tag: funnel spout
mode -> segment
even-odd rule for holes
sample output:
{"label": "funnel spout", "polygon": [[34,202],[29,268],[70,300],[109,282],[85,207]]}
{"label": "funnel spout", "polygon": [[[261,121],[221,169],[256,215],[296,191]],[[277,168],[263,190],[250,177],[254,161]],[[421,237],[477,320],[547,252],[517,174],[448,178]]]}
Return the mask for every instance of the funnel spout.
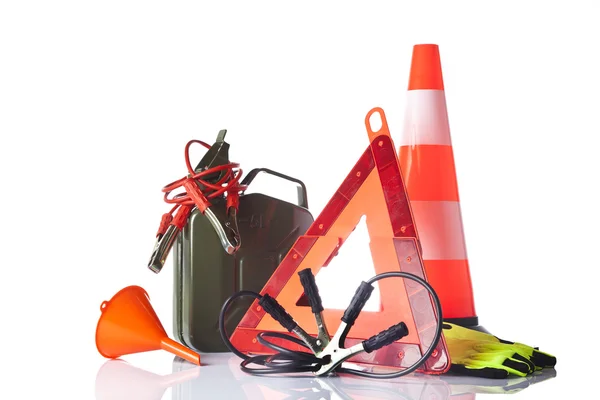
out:
{"label": "funnel spout", "polygon": [[169,338],[164,338],[161,342],[161,348],[166,351],[167,351],[196,365],[200,365],[200,355],[194,352],[188,348],[173,340]]}

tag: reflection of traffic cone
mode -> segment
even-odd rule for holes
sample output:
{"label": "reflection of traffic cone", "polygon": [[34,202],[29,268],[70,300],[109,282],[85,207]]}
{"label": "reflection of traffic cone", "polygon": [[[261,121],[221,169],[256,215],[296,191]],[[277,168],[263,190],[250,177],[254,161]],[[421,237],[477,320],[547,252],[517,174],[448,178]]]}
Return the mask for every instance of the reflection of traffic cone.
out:
{"label": "reflection of traffic cone", "polygon": [[471,280],[466,251],[453,154],[447,112],[441,65],[438,46],[431,44],[414,45],[413,52],[404,122],[404,129],[400,141],[399,158],[421,243],[427,278],[437,292],[442,304],[444,318],[461,325],[479,325],[475,311]]}

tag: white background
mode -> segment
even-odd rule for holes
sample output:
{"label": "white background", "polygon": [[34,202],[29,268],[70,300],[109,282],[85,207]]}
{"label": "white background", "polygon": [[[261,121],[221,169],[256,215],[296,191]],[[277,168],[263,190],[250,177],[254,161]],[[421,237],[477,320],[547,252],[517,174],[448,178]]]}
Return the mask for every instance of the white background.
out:
{"label": "white background", "polygon": [[[255,167],[267,167],[304,180],[308,188],[310,210],[316,216],[367,145],[364,117],[373,106],[385,109],[393,139],[399,142],[413,44],[439,43],[476,307],[481,323],[498,336],[538,346],[558,356],[558,377],[515,394],[516,398],[573,397],[575,393],[595,393],[591,377],[596,368],[597,286],[599,224],[598,159],[600,69],[598,7],[594,1],[546,2],[411,2],[305,2],[4,1],[0,2],[0,153],[2,225],[1,326],[3,393],[28,398],[55,393],[58,398],[94,398],[94,375],[105,360],[97,353],[93,337],[101,303],[127,284],[144,286],[170,335],[172,260],[158,276],[146,268],[160,216],[169,208],[162,200],[161,187],[185,174],[182,149],[190,138],[212,142],[220,129],[227,128],[232,157],[246,172]],[[158,352],[127,358],[150,363],[169,369],[171,357]],[[352,289],[358,282],[346,275]],[[204,153],[198,148],[194,160]]]}

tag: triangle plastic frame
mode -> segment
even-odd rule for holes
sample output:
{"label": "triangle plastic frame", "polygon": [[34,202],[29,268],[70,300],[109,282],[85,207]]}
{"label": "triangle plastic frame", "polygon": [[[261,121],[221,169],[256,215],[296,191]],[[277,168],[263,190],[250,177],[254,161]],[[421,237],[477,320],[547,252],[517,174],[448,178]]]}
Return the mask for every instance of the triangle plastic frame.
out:
{"label": "triangle plastic frame", "polygon": [[[369,245],[376,274],[391,271],[404,271],[426,279],[417,232],[394,146],[383,110],[375,107],[367,115],[365,121],[370,144],[323,210],[305,234],[298,239],[261,291],[275,297],[300,326],[312,335],[317,335],[317,327],[310,307],[296,305],[304,292],[296,272],[310,267],[315,275],[332,260],[364,214],[370,238]],[[400,279],[379,280],[380,310],[376,312],[362,310],[344,345],[349,347],[401,321],[407,323],[409,335],[390,345],[369,354],[363,353],[351,358],[349,362],[397,368],[407,368],[414,364],[429,347],[433,340],[437,319],[431,297],[424,288],[412,281]],[[255,336],[262,331],[287,332],[254,301],[231,336],[232,344],[242,352],[256,354],[272,354],[271,350],[259,344]],[[450,360],[443,334],[435,351],[419,371],[428,374],[442,374],[450,368]],[[343,310],[324,309],[323,315],[330,334],[337,330]],[[375,112],[381,117],[381,128],[375,133],[371,128],[370,119]],[[342,282],[357,287],[360,282]],[[321,291],[334,289],[320,287]],[[274,339],[274,343],[283,344]]]}

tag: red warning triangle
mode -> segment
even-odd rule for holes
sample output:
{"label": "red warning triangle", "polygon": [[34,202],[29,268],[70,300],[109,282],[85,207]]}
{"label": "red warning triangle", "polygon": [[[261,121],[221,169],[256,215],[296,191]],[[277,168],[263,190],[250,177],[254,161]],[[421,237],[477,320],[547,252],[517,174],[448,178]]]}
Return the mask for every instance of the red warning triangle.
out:
{"label": "red warning triangle", "polygon": [[[426,279],[416,230],[395,150],[384,113],[381,108],[374,108],[367,115],[365,121],[370,144],[326,206],[305,234],[298,239],[264,287],[260,294],[267,293],[278,301],[303,329],[312,335],[317,336],[317,327],[310,307],[299,305],[304,290],[296,273],[309,267],[315,276],[321,268],[327,266],[364,215],[370,238],[369,244],[376,273],[401,270]],[[401,321],[406,323],[410,334],[397,342],[369,354],[360,353],[348,361],[358,363],[403,368],[410,367],[421,357],[433,341],[437,321],[432,300],[426,290],[416,282],[398,279],[379,280],[381,310],[376,312],[362,311],[347,338],[345,345],[349,347]],[[271,354],[272,350],[259,344],[255,335],[264,331],[287,332],[254,301],[232,335],[230,340],[242,353]],[[432,355],[419,371],[432,374],[445,373],[451,365],[443,336]],[[344,310],[326,309],[323,313],[330,335],[337,331]],[[371,129],[370,118],[375,112],[379,114],[382,126],[376,133]],[[336,288],[321,288],[322,292]],[[283,345],[293,348],[288,341]]]}

